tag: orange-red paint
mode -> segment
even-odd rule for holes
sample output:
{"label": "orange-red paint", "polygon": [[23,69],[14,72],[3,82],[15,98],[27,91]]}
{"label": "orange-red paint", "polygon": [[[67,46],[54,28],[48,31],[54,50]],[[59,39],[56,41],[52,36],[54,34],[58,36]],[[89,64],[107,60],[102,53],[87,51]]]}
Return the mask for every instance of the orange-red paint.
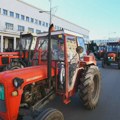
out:
{"label": "orange-red paint", "polygon": [[[32,67],[20,69],[10,71],[2,72],[0,75],[0,83],[4,85],[5,89],[5,99],[7,111],[6,113],[0,112],[0,117],[4,118],[4,120],[16,120],[18,116],[19,109],[21,100],[21,98],[23,91],[24,86],[26,86],[26,85],[34,82],[41,81],[47,79],[47,65],[42,65],[40,66]],[[21,78],[25,81],[24,82],[20,88],[19,89],[15,89],[15,87],[13,85],[13,79],[16,77]],[[12,92],[16,90],[17,92],[18,90],[18,96],[14,97],[12,96]],[[52,76],[55,76],[55,73],[53,68],[52,71]]]}
{"label": "orange-red paint", "polygon": [[114,58],[118,55],[115,53],[108,53],[108,57],[112,57]]}
{"label": "orange-red paint", "polygon": [[[0,73],[0,83],[4,85],[5,89],[5,101],[7,110],[5,113],[1,112],[0,113],[0,117],[1,117],[5,120],[17,120],[20,104],[23,91],[24,87],[29,84],[39,81],[43,82],[42,81],[48,78],[47,73],[47,61],[41,61],[41,57],[39,60],[39,66],[36,66],[19,69],[8,71]],[[70,97],[74,95],[76,92],[77,86],[77,79],[75,79],[74,85],[72,89],[70,91],[68,86],[69,82],[69,66],[67,53],[67,49],[66,38],[68,34],[64,34],[64,44],[65,55],[64,53],[65,61],[64,59],[65,67],[66,79],[65,83],[66,87],[65,86],[65,91],[61,93],[62,92],[57,91],[57,78],[56,81],[56,90],[58,94],[63,96],[63,101],[66,105],[67,104],[70,102]],[[78,63],[79,65],[79,69],[84,69],[85,65],[91,64],[95,64],[96,66],[96,61],[94,56],[88,55],[90,56],[85,56],[83,60]],[[20,78],[24,80],[24,82],[20,88],[18,89],[16,89],[13,85],[13,79],[16,77]],[[52,76],[54,76],[58,74],[58,69],[56,68],[57,64],[57,62],[56,61],[52,61]],[[16,91],[18,92],[18,96],[12,96],[12,92],[14,91]],[[39,58],[41,55],[41,50],[39,51],[36,50],[38,49],[35,49],[35,52],[40,52],[39,53]],[[19,55],[19,53],[14,53],[15,54]],[[12,53],[13,55],[13,51]]]}

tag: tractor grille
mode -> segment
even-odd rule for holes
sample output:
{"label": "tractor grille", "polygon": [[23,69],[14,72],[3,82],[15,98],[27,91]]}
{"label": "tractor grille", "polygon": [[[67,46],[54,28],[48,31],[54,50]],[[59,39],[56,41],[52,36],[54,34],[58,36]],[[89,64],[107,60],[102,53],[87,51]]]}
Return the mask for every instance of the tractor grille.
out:
{"label": "tractor grille", "polygon": [[111,61],[115,61],[115,58],[113,57],[108,57],[108,61],[113,62]]}
{"label": "tractor grille", "polygon": [[9,62],[9,58],[7,57],[3,57],[2,60],[2,64],[8,64]]}

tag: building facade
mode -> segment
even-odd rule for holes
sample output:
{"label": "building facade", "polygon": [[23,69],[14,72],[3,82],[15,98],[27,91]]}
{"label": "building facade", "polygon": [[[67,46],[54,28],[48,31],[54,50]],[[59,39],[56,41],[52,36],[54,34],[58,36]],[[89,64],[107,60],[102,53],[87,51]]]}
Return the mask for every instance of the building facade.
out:
{"label": "building facade", "polygon": [[95,40],[90,40],[92,41],[98,45],[105,45],[109,42],[119,42],[120,40],[120,38],[118,37],[114,38],[112,38],[97,40],[99,39]]}
{"label": "building facade", "polygon": [[[11,47],[16,50],[16,46],[19,40],[20,31],[21,32],[25,32],[38,33],[46,31],[48,31],[49,24],[50,20],[50,16],[49,13],[44,12],[42,13],[38,12],[43,10],[37,8],[33,6],[18,0],[0,0],[0,51],[2,52],[6,50],[7,48]],[[53,15],[52,18],[52,22],[54,25],[56,30],[65,29],[78,33],[84,36],[84,39],[87,40],[89,39],[89,32],[88,30],[81,27],[68,21],[61,18]]]}

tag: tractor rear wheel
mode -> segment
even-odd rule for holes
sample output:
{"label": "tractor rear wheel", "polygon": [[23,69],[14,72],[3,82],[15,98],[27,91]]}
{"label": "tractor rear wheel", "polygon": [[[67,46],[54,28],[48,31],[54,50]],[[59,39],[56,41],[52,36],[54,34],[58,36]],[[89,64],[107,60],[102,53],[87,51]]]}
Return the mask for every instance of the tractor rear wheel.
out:
{"label": "tractor rear wheel", "polygon": [[16,69],[23,68],[25,67],[19,62],[11,62],[11,63],[5,66],[3,70],[4,71]]}
{"label": "tractor rear wheel", "polygon": [[97,66],[91,65],[93,66],[87,67],[89,68],[85,71],[84,72],[82,78],[80,80],[80,97],[84,105],[87,109],[94,109],[96,106],[98,102],[100,93],[100,88],[101,84],[100,86],[101,76]]}
{"label": "tractor rear wheel", "polygon": [[64,120],[63,114],[59,111],[55,109],[49,108],[41,112],[39,116],[38,115],[37,119],[34,120]]}
{"label": "tractor rear wheel", "polygon": [[110,66],[112,64],[109,62],[107,62],[107,65]]}

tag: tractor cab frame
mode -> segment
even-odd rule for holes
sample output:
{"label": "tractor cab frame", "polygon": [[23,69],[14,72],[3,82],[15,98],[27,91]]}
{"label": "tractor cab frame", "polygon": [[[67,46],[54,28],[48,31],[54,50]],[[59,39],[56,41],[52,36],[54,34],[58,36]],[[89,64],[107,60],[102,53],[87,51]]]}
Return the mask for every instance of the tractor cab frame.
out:
{"label": "tractor cab frame", "polygon": [[[86,52],[85,47],[84,40],[82,36],[83,35],[76,34],[72,32],[65,30],[61,30],[63,31],[56,31],[51,33],[51,50],[48,51],[49,43],[48,33],[42,33],[37,39],[37,43],[35,48],[35,55],[34,53],[35,57],[37,53],[39,50],[41,53],[41,57],[42,58],[38,59],[37,64],[43,64],[47,62],[47,60],[51,59],[50,63],[48,63],[48,65],[50,64],[50,68],[55,68],[58,72],[58,76],[56,76],[56,92],[61,95],[63,95],[64,101],[66,104],[70,102],[70,100],[69,98],[75,93],[77,88],[75,88],[76,79],[78,74],[78,71],[81,70],[80,65],[83,61],[82,62],[83,58],[85,59]],[[81,45],[83,51],[79,53],[76,52],[78,51],[75,51],[79,49],[79,45]],[[33,61],[33,65],[35,65],[34,62],[35,58],[34,56]],[[94,64],[96,64],[94,57],[93,60]],[[51,71],[48,72],[50,72],[48,76],[51,75]],[[49,56],[49,52],[50,52],[50,56]],[[50,80],[49,83],[51,84]],[[48,56],[50,57],[49,59]],[[81,58],[81,62],[80,60]],[[49,68],[47,69],[49,70]]]}

